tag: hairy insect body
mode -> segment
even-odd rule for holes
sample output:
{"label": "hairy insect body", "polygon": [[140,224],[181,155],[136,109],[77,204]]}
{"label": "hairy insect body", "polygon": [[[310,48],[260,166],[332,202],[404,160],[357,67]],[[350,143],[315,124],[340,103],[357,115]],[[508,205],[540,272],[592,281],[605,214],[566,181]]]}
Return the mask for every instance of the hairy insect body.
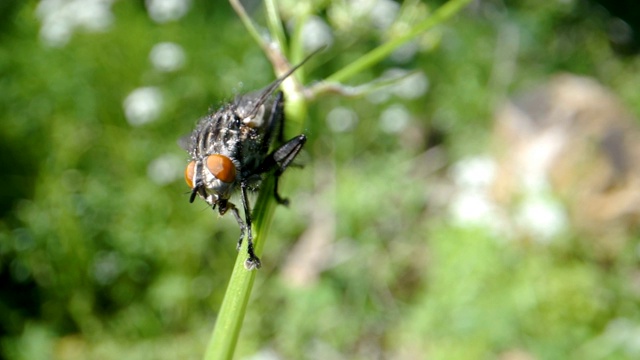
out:
{"label": "hairy insect body", "polygon": [[[284,101],[282,93],[273,94],[282,81],[294,71],[297,66],[263,90],[239,96],[232,102],[224,106],[219,110],[201,119],[185,145],[191,159],[185,171],[185,179],[191,190],[191,203],[198,196],[222,215],[231,210],[239,225],[241,232],[237,245],[240,249],[246,231],[248,258],[244,264],[247,269],[259,268],[261,264],[253,249],[251,225],[251,214],[247,192],[258,187],[263,177],[271,173],[275,176],[274,196],[279,203],[286,204],[286,200],[278,195],[278,180],[280,176],[297,155],[306,141],[305,135],[299,135],[283,143]],[[235,205],[228,200],[239,189],[245,216],[244,222]],[[269,150],[274,140],[281,144],[270,153]]]}

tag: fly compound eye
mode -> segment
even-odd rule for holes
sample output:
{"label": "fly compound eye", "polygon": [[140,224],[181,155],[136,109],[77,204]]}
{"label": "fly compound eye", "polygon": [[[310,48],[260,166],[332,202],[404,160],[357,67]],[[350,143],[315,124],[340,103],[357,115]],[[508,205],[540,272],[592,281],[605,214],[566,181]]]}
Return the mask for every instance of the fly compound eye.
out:
{"label": "fly compound eye", "polygon": [[187,166],[185,170],[185,180],[189,188],[193,189],[194,184],[193,183],[194,176],[195,170],[195,161],[191,161]]}
{"label": "fly compound eye", "polygon": [[226,156],[218,154],[214,154],[206,157],[206,166],[210,173],[214,176],[221,181],[226,183],[230,183],[234,181],[236,177],[236,171],[235,166],[231,160]]}

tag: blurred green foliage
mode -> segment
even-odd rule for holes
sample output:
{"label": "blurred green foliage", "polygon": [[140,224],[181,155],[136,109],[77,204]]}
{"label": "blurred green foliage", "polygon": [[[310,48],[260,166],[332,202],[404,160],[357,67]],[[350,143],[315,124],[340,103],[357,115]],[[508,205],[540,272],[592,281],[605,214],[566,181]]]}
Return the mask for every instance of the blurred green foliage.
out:
{"label": "blurred green foliage", "polygon": [[[624,254],[605,265],[567,239],[550,245],[510,243],[483,228],[462,228],[449,222],[444,211],[431,207],[436,179],[453,160],[485,149],[494,106],[514,89],[535,83],[560,70],[593,76],[617,92],[636,114],[640,114],[638,58],[617,56],[608,46],[605,12],[584,1],[544,2],[540,1],[477,1],[459,16],[418,40],[419,53],[405,61],[389,59],[353,79],[352,86],[374,80],[391,67],[422,71],[428,77],[429,90],[415,99],[390,94],[386,98],[326,96],[312,104],[306,129],[309,139],[305,169],[287,171],[282,192],[292,199],[290,208],[278,208],[239,343],[238,356],[275,353],[282,358],[430,358],[455,359],[500,358],[637,358],[640,354],[640,316],[636,243],[632,238]],[[11,1],[0,4],[0,164],[2,171],[0,194],[0,355],[8,359],[171,359],[201,358],[236,255],[237,227],[232,217],[218,218],[200,202],[190,206],[181,168],[168,170],[169,181],[158,181],[149,165],[160,158],[187,160],[176,139],[190,131],[198,118],[240,92],[259,88],[274,79],[271,68],[226,2],[194,2],[185,17],[165,23],[152,22],[142,1],[116,1],[112,6],[113,24],[103,32],[76,31],[65,45],[49,46],[38,36],[43,22],[36,16],[37,1]],[[308,79],[320,80],[379,44],[385,37],[370,24],[355,20],[356,26],[331,21],[335,43],[306,66]],[[293,284],[283,271],[298,240],[311,226],[327,225],[332,252],[307,285]],[[127,123],[122,102],[136,87],[160,88],[163,109],[157,120],[136,127]],[[185,67],[173,72],[156,71],[149,61],[149,52],[156,43],[168,41],[181,45],[186,55]],[[380,125],[380,114],[399,103],[410,115],[410,122],[402,133],[387,132]],[[325,19],[349,19],[348,2],[314,2],[314,11]],[[325,119],[335,107],[351,109],[358,119],[344,132],[334,131]],[[425,16],[441,2],[406,2],[403,15]],[[425,154],[436,147],[444,152],[445,163],[433,170]],[[319,211],[328,211],[336,226],[312,220]],[[295,6],[287,6],[284,20],[295,21]],[[262,9],[256,4],[251,15],[261,24]],[[511,76],[503,69],[514,66]]]}

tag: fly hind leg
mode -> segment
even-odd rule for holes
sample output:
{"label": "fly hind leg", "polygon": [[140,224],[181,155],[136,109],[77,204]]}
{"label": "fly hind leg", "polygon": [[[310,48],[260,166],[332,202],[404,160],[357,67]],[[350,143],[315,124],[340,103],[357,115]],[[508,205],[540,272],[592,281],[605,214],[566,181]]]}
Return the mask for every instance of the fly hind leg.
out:
{"label": "fly hind leg", "polygon": [[274,197],[279,204],[288,205],[288,200],[280,196],[278,190],[279,178],[293,161],[301,150],[306,141],[306,136],[302,134],[295,137],[279,147],[270,154],[268,156],[261,167],[265,172],[275,168],[275,172]]}

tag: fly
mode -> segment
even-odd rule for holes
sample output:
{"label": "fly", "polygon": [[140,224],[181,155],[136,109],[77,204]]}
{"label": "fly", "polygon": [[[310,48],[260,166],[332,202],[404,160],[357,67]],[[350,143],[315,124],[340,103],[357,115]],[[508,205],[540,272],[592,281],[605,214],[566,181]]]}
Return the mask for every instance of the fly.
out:
{"label": "fly", "polygon": [[[185,180],[191,190],[190,203],[198,196],[221,215],[231,210],[240,228],[240,236],[237,243],[238,251],[247,233],[247,259],[244,265],[247,270],[261,268],[261,262],[254,252],[252,229],[251,209],[247,192],[258,187],[264,177],[272,173],[275,177],[274,197],[279,204],[288,204],[288,200],[281,197],[278,192],[278,182],[279,178],[300,152],[306,141],[306,137],[303,133],[285,142],[283,137],[284,119],[284,97],[281,91],[274,94],[283,81],[304,63],[307,59],[291,69],[264,89],[239,96],[215,112],[203,117],[188,138],[185,148],[188,152],[191,159],[185,170]],[[244,214],[243,220],[236,205],[229,201],[231,195],[239,190]],[[275,140],[280,145],[270,152],[271,143]]]}

